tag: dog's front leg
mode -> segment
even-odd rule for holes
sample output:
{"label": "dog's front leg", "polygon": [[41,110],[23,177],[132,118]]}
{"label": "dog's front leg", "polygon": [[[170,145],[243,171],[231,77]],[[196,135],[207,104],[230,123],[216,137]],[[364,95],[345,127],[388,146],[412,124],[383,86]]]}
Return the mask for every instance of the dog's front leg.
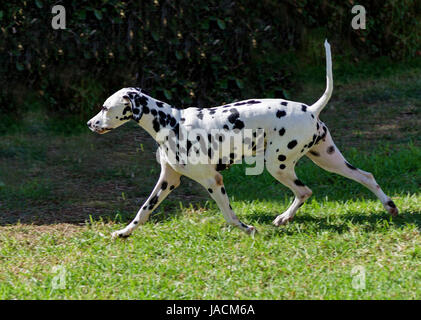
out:
{"label": "dog's front leg", "polygon": [[245,223],[241,222],[234,212],[229,202],[229,199],[223,183],[223,178],[221,174],[215,171],[210,171],[210,172],[207,178],[194,179],[197,181],[203,186],[207,189],[210,195],[215,201],[223,214],[224,217],[228,224],[237,227],[248,234],[252,234],[256,233],[257,229],[253,226],[244,224]]}
{"label": "dog's front leg", "polygon": [[138,226],[145,223],[148,219],[150,215],[153,211],[168,195],[174,189],[179,186],[180,182],[180,174],[175,171],[165,162],[161,162],[161,173],[158,181],[149,197],[139,210],[136,216],[130,224],[123,229],[113,232],[112,236],[113,238],[120,237],[124,238],[129,236]]}

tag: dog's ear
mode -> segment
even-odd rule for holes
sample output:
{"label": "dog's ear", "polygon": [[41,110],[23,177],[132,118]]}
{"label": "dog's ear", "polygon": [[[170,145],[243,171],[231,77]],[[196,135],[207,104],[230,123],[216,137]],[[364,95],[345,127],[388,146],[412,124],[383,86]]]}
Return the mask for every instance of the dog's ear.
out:
{"label": "dog's ear", "polygon": [[123,96],[123,99],[128,99],[131,105],[132,116],[135,121],[138,122],[139,122],[143,114],[143,110],[142,106],[139,102],[140,97],[138,92],[128,92],[127,94]]}

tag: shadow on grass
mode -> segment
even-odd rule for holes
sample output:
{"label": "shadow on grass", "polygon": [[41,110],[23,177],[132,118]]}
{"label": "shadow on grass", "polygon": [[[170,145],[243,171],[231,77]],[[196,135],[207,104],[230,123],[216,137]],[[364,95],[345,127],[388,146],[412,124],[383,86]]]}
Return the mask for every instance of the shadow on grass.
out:
{"label": "shadow on grass", "polygon": [[[301,215],[298,213],[290,224],[302,224],[311,228],[311,229],[315,228],[321,231],[327,231],[340,234],[349,232],[351,225],[363,228],[367,232],[384,229],[393,228],[401,229],[408,225],[415,225],[418,230],[421,231],[421,212],[409,213],[411,212],[401,212],[398,217],[393,217],[386,212],[366,214],[363,214],[358,211],[351,211],[346,214],[338,216],[334,218],[331,216],[314,216],[306,214]],[[258,222],[264,224],[272,224],[272,222],[275,218],[275,216],[271,214],[255,214],[247,216],[247,222],[253,224],[253,222]],[[287,226],[280,226],[279,228],[275,227],[277,230],[276,234],[293,235],[304,231],[300,231],[295,228],[291,228]]]}

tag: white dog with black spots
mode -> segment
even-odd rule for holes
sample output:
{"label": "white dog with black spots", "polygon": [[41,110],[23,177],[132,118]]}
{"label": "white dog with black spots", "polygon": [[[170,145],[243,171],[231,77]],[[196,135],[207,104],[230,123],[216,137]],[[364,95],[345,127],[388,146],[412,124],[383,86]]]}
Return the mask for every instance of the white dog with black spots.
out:
{"label": "white dog with black spots", "polygon": [[[312,191],[297,178],[294,169],[297,162],[303,155],[308,156],[315,164],[328,171],[336,173],[361,183],[378,197],[387,211],[395,217],[399,212],[392,200],[384,193],[371,174],[355,167],[348,163],[334,143],[326,125],[319,119],[319,115],[331,97],[333,86],[332,67],[330,45],[325,40],[326,57],[327,87],[321,98],[311,106],[302,103],[278,99],[252,99],[212,108],[196,108],[178,109],[149,96],[139,88],[125,88],[118,91],[106,100],[100,112],[87,123],[92,131],[103,134],[119,126],[132,119],[142,127],[158,142],[161,171],[159,179],[150,196],[142,206],[133,221],[123,229],[113,233],[113,237],[127,237],[140,225],[146,222],[152,212],[180,183],[180,177],[184,175],[201,184],[216,202],[228,223],[250,234],[256,231],[255,227],[242,223],[232,209],[223,182],[222,176],[219,172],[246,157],[262,152],[267,171],[277,180],[289,188],[295,195],[294,201],[286,211],[275,218],[274,225],[279,226],[292,220],[300,206],[312,195]],[[222,132],[240,134],[247,129],[264,131],[264,136],[260,138],[260,151],[257,143],[249,138],[242,138],[243,150],[230,150],[229,159],[217,158],[222,154],[218,151],[223,138],[210,134],[216,129]],[[218,159],[217,163],[195,163],[179,161],[182,153],[193,153],[205,153],[209,159],[213,157]],[[168,146],[169,141],[178,147],[176,154],[176,161],[170,161]],[[181,147],[181,140],[186,138],[185,134],[196,130],[206,134],[187,137],[187,146]],[[163,132],[173,133],[172,138],[164,137]]]}

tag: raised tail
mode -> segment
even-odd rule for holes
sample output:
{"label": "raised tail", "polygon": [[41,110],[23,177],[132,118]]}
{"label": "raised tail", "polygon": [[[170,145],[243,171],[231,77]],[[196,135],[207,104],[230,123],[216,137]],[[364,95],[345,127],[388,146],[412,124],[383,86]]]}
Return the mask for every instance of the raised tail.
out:
{"label": "raised tail", "polygon": [[326,39],[324,45],[325,46],[326,56],[326,89],[324,93],[320,98],[319,100],[309,107],[309,108],[312,112],[318,116],[322,110],[328,102],[332,94],[333,88],[332,64],[330,45],[327,41]]}

